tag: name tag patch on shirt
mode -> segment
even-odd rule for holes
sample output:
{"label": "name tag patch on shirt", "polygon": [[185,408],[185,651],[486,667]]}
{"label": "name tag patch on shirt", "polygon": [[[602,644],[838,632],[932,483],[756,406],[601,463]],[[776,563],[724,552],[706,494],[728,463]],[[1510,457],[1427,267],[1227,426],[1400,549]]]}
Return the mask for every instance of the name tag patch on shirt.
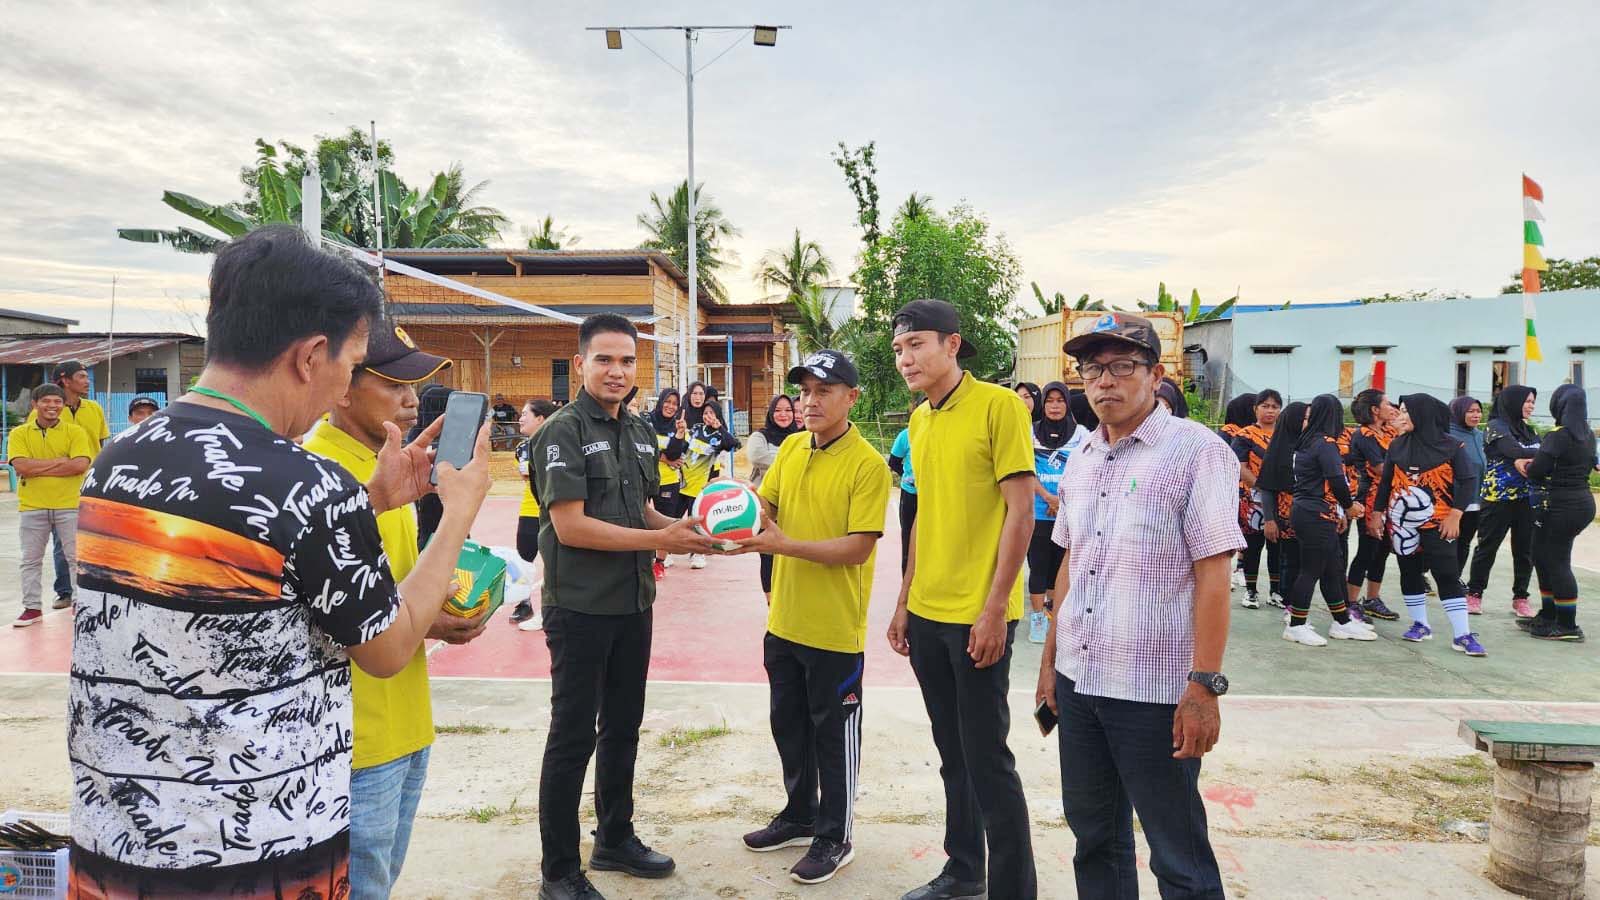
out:
{"label": "name tag patch on shirt", "polygon": [[585,456],[608,451],[612,448],[608,441],[598,441],[596,442],[584,445],[581,449]]}
{"label": "name tag patch on shirt", "polygon": [[635,442],[635,446],[637,451],[643,454],[653,455],[658,451],[655,445]]}

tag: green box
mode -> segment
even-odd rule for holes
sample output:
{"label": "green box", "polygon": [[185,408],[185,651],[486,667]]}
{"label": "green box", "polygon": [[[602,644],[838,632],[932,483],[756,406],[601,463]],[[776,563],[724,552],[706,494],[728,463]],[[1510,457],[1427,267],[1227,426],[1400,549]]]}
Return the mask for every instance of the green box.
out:
{"label": "green box", "polygon": [[461,585],[456,594],[445,602],[444,608],[448,613],[465,618],[474,618],[480,615],[491,616],[504,603],[506,570],[506,562],[480,544],[468,539],[464,544],[455,566],[455,579]]}

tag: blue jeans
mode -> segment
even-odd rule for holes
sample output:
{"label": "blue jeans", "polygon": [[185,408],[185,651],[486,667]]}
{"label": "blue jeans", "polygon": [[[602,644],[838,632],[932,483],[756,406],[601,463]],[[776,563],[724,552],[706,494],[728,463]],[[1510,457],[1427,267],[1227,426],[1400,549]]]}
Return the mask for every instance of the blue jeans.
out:
{"label": "blue jeans", "polygon": [[350,863],[351,900],[387,900],[404,862],[420,797],[426,777],[430,748],[425,748],[384,764],[351,770]]}
{"label": "blue jeans", "polygon": [[53,561],[55,570],[53,586],[56,595],[70,597],[74,594],[70,567],[67,561],[61,540],[57,537],[53,542]]}
{"label": "blue jeans", "polygon": [[1161,897],[1221,900],[1224,896],[1220,873],[1208,837],[1205,811],[1198,790],[1200,759],[1173,760],[1172,725],[1175,706],[1136,702],[1077,694],[1072,681],[1057,673],[1055,694],[1059,713],[1059,745],[1064,813],[1077,841],[1074,866],[1078,896],[1084,900],[1130,900],[1138,896],[1132,817],[1136,810],[1150,849],[1150,867],[1157,879]]}

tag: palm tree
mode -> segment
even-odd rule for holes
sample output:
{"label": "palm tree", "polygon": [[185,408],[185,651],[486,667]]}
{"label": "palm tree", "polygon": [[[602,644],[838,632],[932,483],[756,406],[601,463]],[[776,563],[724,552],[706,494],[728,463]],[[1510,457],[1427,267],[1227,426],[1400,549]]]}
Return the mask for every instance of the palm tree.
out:
{"label": "palm tree", "polygon": [[808,288],[826,279],[832,272],[831,263],[817,241],[804,241],[798,228],[794,230],[792,246],[785,249],[769,251],[764,257],[754,279],[768,290],[783,289],[786,299],[794,300],[803,295]]}
{"label": "palm tree", "polygon": [[789,328],[795,336],[799,354],[807,355],[821,349],[847,349],[860,335],[858,320],[851,320],[837,326],[830,318],[827,300],[822,285],[810,284],[800,293],[790,297],[800,320]]}
{"label": "palm tree", "polygon": [[580,242],[580,236],[570,233],[566,227],[556,228],[553,223],[553,217],[547,213],[537,231],[525,231],[527,245],[529,249],[542,250],[559,250],[565,247],[574,246]]}
{"label": "palm tree", "polygon": [[[737,260],[736,254],[722,246],[722,240],[741,234],[703,191],[703,183],[695,186],[697,277],[708,295],[718,302],[727,302],[727,290],[717,274]],[[653,191],[650,196],[651,209],[637,217],[638,224],[648,232],[649,236],[640,247],[664,252],[681,269],[687,273],[688,191],[686,181],[680,183],[666,202]]]}
{"label": "palm tree", "polygon": [[898,216],[908,220],[913,220],[925,217],[934,211],[932,206],[933,198],[928,195],[919,195],[913,191],[898,211]]}

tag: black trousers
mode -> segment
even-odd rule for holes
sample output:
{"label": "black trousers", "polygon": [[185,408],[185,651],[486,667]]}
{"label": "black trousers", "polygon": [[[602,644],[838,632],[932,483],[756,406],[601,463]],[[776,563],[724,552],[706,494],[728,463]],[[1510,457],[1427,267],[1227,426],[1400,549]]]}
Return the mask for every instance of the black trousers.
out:
{"label": "black trousers", "polygon": [[801,645],[768,633],[764,638],[763,655],[770,688],[770,725],[782,766],[787,803],[780,815],[784,820],[813,827],[814,835],[840,842],[853,840],[853,807],[858,781],[861,745],[863,653],[842,653]]}
{"label": "black trousers", "polygon": [[943,871],[962,881],[984,881],[986,869],[989,897],[1028,900],[1038,894],[1026,800],[1007,739],[1010,724],[1009,673],[1016,622],[1007,623],[1006,650],[996,665],[978,669],[966,652],[971,626],[936,622],[911,614],[908,621],[911,663],[919,684],[940,758],[946,806],[944,849],[950,858]]}
{"label": "black trousers", "polygon": [[905,573],[909,556],[912,527],[915,521],[917,512],[917,495],[913,492],[901,490],[898,509],[900,530],[901,552],[901,574]]}
{"label": "black trousers", "polygon": [[1337,524],[1297,505],[1293,510],[1291,518],[1299,546],[1298,569],[1287,599],[1296,616],[1303,617],[1309,609],[1312,595],[1320,585],[1324,600],[1340,621],[1347,603],[1344,585],[1344,535],[1337,530]]}
{"label": "black trousers", "polygon": [[763,593],[770,594],[772,588],[773,556],[770,554],[759,554],[759,572],[760,582]]}
{"label": "black trousers", "polygon": [[1481,506],[1479,510],[1464,511],[1460,522],[1457,543],[1457,550],[1459,567],[1462,572],[1467,572],[1472,542],[1474,537],[1478,530],[1481,516]]}
{"label": "black trousers", "polygon": [[1277,543],[1282,560],[1281,581],[1281,593],[1285,598],[1287,607],[1287,597],[1298,576],[1301,556],[1300,544],[1297,538],[1280,537]]}
{"label": "black trousers", "polygon": [[1281,542],[1269,542],[1262,532],[1246,533],[1246,547],[1242,555],[1242,565],[1248,587],[1252,590],[1257,589],[1259,568],[1264,547],[1265,547],[1269,577],[1269,590],[1276,589],[1277,583],[1276,579],[1282,574],[1282,551]]}
{"label": "black trousers", "polygon": [[1572,549],[1575,539],[1594,520],[1596,508],[1593,495],[1587,491],[1552,494],[1546,508],[1535,512],[1535,535],[1533,543],[1533,555],[1541,589],[1550,591],[1553,598],[1563,600],[1578,598],[1578,587],[1571,565]]}
{"label": "black trousers", "polygon": [[539,820],[543,855],[541,867],[545,880],[560,879],[580,869],[579,807],[590,756],[596,760],[595,801],[598,823],[597,844],[614,848],[633,836],[633,783],[652,639],[653,611],[617,616],[586,614],[546,605],[543,629],[551,659],[552,696],[550,728],[544,753],[539,786]]}
{"label": "black trousers", "polygon": [[516,549],[519,556],[524,560],[531,563],[537,558],[538,550],[539,517],[519,516],[516,534]]}
{"label": "black trousers", "polygon": [[1477,546],[1473,553],[1467,591],[1480,595],[1485,589],[1499,549],[1508,531],[1511,536],[1513,563],[1513,598],[1523,598],[1529,596],[1529,585],[1533,570],[1532,554],[1533,532],[1533,509],[1526,498],[1483,503],[1478,525]]}
{"label": "black trousers", "polygon": [[1431,572],[1438,597],[1443,601],[1464,596],[1466,589],[1460,580],[1460,572],[1455,544],[1444,540],[1436,529],[1421,530],[1418,550],[1409,556],[1397,556],[1401,574],[1401,587],[1404,595],[1413,597],[1426,594],[1425,574]]}
{"label": "black trousers", "polygon": [[1387,537],[1373,537],[1356,523],[1352,523],[1351,530],[1359,531],[1357,549],[1349,567],[1347,582],[1353,586],[1359,586],[1366,582],[1382,583],[1384,577],[1387,561],[1391,551]]}
{"label": "black trousers", "polygon": [[1033,533],[1027,552],[1028,575],[1027,580],[1027,592],[1034,595],[1052,593],[1066,551],[1052,540],[1052,536],[1055,524],[1053,520],[1035,520]]}

